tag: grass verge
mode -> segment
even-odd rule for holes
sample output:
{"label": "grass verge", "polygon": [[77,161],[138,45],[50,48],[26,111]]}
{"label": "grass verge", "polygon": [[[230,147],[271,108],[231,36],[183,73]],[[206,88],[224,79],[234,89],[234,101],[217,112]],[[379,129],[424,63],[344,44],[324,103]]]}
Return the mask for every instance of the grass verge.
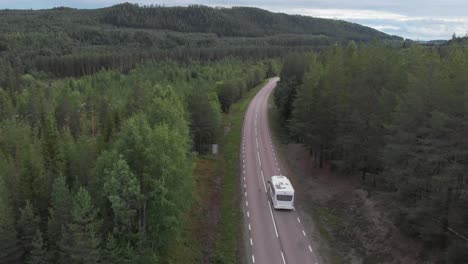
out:
{"label": "grass verge", "polygon": [[221,219],[219,231],[216,243],[214,263],[240,263],[243,258],[242,221],[242,213],[240,203],[242,198],[240,190],[239,162],[242,128],[245,112],[251,100],[260,89],[268,82],[266,80],[250,90],[244,98],[231,106],[230,113],[223,116],[224,134],[222,137],[221,156],[222,168],[224,168],[224,175],[221,196]]}
{"label": "grass verge", "polygon": [[[242,224],[241,197],[239,190],[239,160],[241,137],[241,133],[245,112],[251,100],[260,89],[268,82],[264,81],[249,91],[243,99],[231,106],[230,113],[223,116],[224,133],[221,138],[220,154],[216,156],[210,155],[204,155],[197,158],[193,174],[196,186],[194,193],[194,202],[191,209],[186,216],[184,228],[179,239],[169,250],[169,263],[239,263],[243,257]],[[210,242],[214,241],[214,245]]]}
{"label": "grass verge", "polygon": [[209,223],[212,219],[207,218],[207,212],[210,211],[210,201],[212,197],[217,195],[219,188],[213,188],[217,183],[220,174],[219,159],[211,155],[204,155],[198,157],[193,171],[193,175],[195,183],[194,200],[191,210],[187,214],[184,221],[184,228],[178,241],[169,249],[169,263],[206,263],[206,259],[210,257],[210,245],[206,243],[210,230],[207,230]]}

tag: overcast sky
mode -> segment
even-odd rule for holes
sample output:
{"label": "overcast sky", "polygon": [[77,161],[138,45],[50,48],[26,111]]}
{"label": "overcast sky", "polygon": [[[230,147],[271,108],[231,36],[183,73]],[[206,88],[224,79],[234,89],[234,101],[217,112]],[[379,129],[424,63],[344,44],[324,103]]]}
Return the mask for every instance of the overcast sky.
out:
{"label": "overcast sky", "polygon": [[[454,32],[459,36],[465,36],[468,32],[468,0],[339,0],[218,0],[161,0],[157,1],[145,0],[138,1],[127,1],[144,5],[152,4],[169,6],[178,5],[200,4],[212,6],[254,6],[276,12],[346,20],[375,28],[386,33],[416,40],[449,39]],[[109,6],[126,1],[112,0],[0,0],[0,9],[40,9],[61,6],[80,8],[96,8]]]}

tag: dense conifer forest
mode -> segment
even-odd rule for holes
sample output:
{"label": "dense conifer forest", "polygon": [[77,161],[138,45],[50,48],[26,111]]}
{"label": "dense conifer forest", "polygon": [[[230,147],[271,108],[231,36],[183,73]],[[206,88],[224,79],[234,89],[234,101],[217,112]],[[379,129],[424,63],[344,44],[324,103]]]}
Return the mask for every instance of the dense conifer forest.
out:
{"label": "dense conifer forest", "polygon": [[418,46],[367,27],[342,21],[273,13],[253,7],[216,8],[201,6],[177,7],[141,6],[126,3],[107,8],[84,10],[63,7],[46,10],[0,10],[0,263],[168,263],[169,248],[178,242],[183,229],[184,219],[193,202],[194,180],[192,173],[197,154],[207,153],[222,131],[223,113],[229,113],[231,106],[267,77],[280,75],[281,79],[274,98],[290,141],[303,143],[314,156],[318,167],[329,167],[350,177],[359,177],[362,185],[372,195],[383,195],[388,201],[388,216],[405,234],[423,241],[429,254],[420,258],[446,263],[467,263],[468,215],[467,178],[468,158],[468,52],[465,47],[466,38],[456,38],[441,46]]}
{"label": "dense conifer forest", "polygon": [[177,60],[186,62],[193,60],[212,61],[232,56],[245,59],[261,59],[278,57],[291,50],[308,50],[350,40],[365,41],[376,39],[395,41],[401,40],[370,28],[348,22],[272,13],[264,10],[253,8],[214,8],[202,6],[178,7],[139,6],[127,3],[107,8],[91,10],[83,10],[68,8],[56,8],[48,10],[0,10],[0,69],[0,84],[14,86],[17,82],[17,76],[26,73],[44,72],[51,77],[76,77],[94,73],[102,69],[116,69],[120,71],[127,72],[139,63],[146,61]]}
{"label": "dense conifer forest", "polygon": [[164,263],[167,259],[167,249],[177,242],[182,228],[182,218],[191,206],[193,189],[192,171],[195,158],[193,151],[204,153],[216,139],[220,127],[222,110],[228,112],[231,104],[240,98],[252,87],[264,79],[267,74],[274,75],[275,62],[247,63],[236,60],[226,60],[218,63],[181,65],[174,63],[155,64],[140,66],[126,75],[113,71],[106,71],[78,79],[42,80],[26,74],[19,79],[18,90],[0,89],[0,239],[0,263]]}
{"label": "dense conifer forest", "polygon": [[314,156],[317,167],[329,167],[350,177],[359,177],[362,185],[370,194],[386,197],[386,215],[406,234],[422,241],[427,248],[427,255],[421,256],[422,260],[438,263],[466,263],[468,256],[468,180],[466,176],[468,165],[468,51],[464,46],[455,45],[433,48],[416,46],[398,49],[377,43],[362,45],[351,43],[346,46],[330,48],[323,53],[295,54],[288,56],[283,65],[279,87],[275,91],[275,102],[278,107],[282,122],[286,123],[290,140],[303,143]]}

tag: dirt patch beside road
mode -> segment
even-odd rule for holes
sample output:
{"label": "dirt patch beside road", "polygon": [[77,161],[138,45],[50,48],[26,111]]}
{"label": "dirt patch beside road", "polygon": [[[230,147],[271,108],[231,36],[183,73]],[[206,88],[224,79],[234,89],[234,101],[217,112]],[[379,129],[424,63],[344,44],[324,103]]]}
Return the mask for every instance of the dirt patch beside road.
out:
{"label": "dirt patch beside road", "polygon": [[371,199],[365,190],[361,189],[359,182],[352,177],[338,175],[327,169],[319,169],[314,167],[313,159],[305,149],[299,144],[279,144],[280,152],[286,164],[287,172],[296,190],[297,198],[297,208],[304,218],[313,235],[313,243],[322,256],[325,263],[422,263],[418,257],[421,253],[422,247],[419,243],[403,235],[390,221],[383,202],[386,198],[383,194],[373,193]]}

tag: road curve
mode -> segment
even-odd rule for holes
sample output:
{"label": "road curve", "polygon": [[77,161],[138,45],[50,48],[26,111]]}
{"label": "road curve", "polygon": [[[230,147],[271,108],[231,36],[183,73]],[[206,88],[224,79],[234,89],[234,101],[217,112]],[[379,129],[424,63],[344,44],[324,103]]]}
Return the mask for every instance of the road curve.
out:
{"label": "road curve", "polygon": [[277,161],[276,153],[272,144],[268,120],[268,99],[280,78],[272,78],[257,94],[250,103],[245,115],[242,135],[241,158],[241,183],[244,194],[243,207],[246,234],[245,238],[247,246],[247,263],[274,264],[314,264],[319,263],[308,236],[304,229],[299,216],[295,211],[280,211],[272,208],[267,195],[267,181],[271,176],[281,174],[281,163]]}

